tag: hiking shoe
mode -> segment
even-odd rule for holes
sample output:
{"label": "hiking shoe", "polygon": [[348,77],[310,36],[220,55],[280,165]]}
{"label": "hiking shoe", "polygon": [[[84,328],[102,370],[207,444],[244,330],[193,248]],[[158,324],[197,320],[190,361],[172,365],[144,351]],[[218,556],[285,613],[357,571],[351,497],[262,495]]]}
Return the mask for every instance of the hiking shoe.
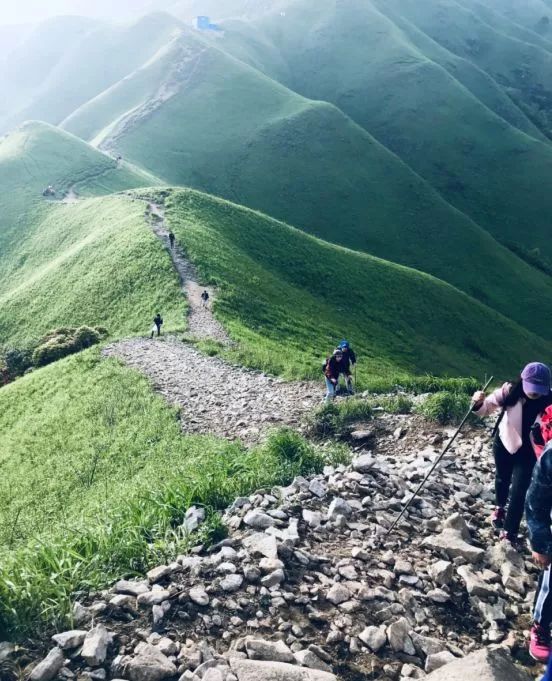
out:
{"label": "hiking shoe", "polygon": [[540,625],[536,624],[531,628],[529,648],[529,653],[534,660],[544,663],[548,662],[551,652],[551,641],[550,630]]}
{"label": "hiking shoe", "polygon": [[504,524],[505,516],[505,508],[498,506],[493,510],[491,517],[491,523],[495,529],[502,529]]}

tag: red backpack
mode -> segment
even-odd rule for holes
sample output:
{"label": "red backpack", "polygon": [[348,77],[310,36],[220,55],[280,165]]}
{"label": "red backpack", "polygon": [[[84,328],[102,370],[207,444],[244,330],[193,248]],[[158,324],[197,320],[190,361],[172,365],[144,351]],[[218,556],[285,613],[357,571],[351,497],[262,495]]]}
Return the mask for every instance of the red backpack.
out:
{"label": "red backpack", "polygon": [[552,441],[552,405],[547,407],[536,421],[531,430],[531,439],[534,450],[538,460],[540,458],[546,446],[551,439]]}

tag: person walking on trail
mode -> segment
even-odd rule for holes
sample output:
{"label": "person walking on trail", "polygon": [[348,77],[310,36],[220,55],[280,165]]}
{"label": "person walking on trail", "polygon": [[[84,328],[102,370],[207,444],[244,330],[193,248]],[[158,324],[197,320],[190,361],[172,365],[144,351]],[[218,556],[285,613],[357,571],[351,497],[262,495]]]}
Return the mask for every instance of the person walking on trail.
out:
{"label": "person walking on trail", "polygon": [[161,327],[163,323],[163,319],[161,317],[159,313],[157,313],[156,316],[153,321],[153,326],[151,330],[151,338],[153,338],[155,333],[156,330],[158,338],[161,334]]}
{"label": "person walking on trail", "polygon": [[354,394],[354,387],[352,375],[352,371],[356,366],[357,359],[354,351],[347,340],[342,340],[338,346],[341,351],[343,356],[342,360],[343,372],[345,376],[347,387],[349,394]]}
{"label": "person walking on trail", "polygon": [[172,251],[174,249],[175,241],[175,236],[173,232],[171,231],[170,231],[168,236],[169,236],[170,247]]}
{"label": "person walking on trail", "polygon": [[[551,649],[551,637],[550,630],[552,623],[552,585],[551,581],[552,549],[551,515],[552,511],[552,442],[546,448],[536,464],[527,496],[526,505],[526,515],[533,560],[541,569],[534,604],[533,625],[531,629],[529,648],[530,655],[537,661],[546,663],[550,659]],[[549,667],[545,680],[552,681],[552,666]]]}
{"label": "person walking on trail", "polygon": [[326,390],[325,402],[328,403],[334,399],[336,395],[339,379],[342,369],[341,363],[343,359],[343,354],[340,349],[336,349],[331,356],[327,358],[323,368],[325,377]]}
{"label": "person walking on trail", "polygon": [[473,411],[479,416],[484,417],[500,409],[500,416],[494,430],[493,452],[496,466],[495,479],[496,506],[491,517],[491,521],[495,528],[501,530],[501,539],[511,542],[515,546],[517,542],[519,529],[524,511],[525,500],[536,458],[531,442],[531,430],[536,420],[552,403],[551,380],[551,371],[547,365],[534,361],[524,368],[518,380],[513,384],[507,383],[487,397],[482,391],[475,392]]}
{"label": "person walking on trail", "polygon": [[206,290],[205,289],[201,295],[201,296],[203,307],[208,307],[209,295],[208,291]]}

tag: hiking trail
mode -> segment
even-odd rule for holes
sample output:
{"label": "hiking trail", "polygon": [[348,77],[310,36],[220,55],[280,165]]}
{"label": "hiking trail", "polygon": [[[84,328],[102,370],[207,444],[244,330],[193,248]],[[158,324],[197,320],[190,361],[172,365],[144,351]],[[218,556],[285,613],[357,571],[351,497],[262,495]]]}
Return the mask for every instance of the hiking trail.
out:
{"label": "hiking trail", "polygon": [[[132,338],[115,343],[105,348],[104,355],[117,357],[146,376],[155,390],[170,404],[179,407],[183,432],[197,434],[210,434],[231,439],[238,438],[248,443],[256,442],[270,428],[285,426],[300,428],[303,418],[322,400],[322,386],[316,383],[298,382],[290,383],[208,356],[173,336],[159,338]],[[171,250],[163,205],[149,202],[148,207],[153,231],[166,247],[180,277],[182,290],[188,301],[188,321],[190,334],[197,339],[212,339],[228,347],[232,341],[222,326],[214,317],[210,308],[202,303],[201,294],[205,287],[198,285],[196,270],[176,243]],[[216,294],[212,289],[207,288],[211,302]]]}
{"label": "hiking trail", "polygon": [[[196,271],[191,262],[187,259],[177,243],[171,250],[169,239],[169,231],[166,224],[164,206],[151,202],[148,207],[152,218],[152,227],[155,234],[162,242],[169,252],[175,268],[180,278],[182,290],[186,297],[189,305],[188,316],[189,333],[196,339],[211,339],[219,342],[226,346],[231,345],[231,340],[223,327],[215,318],[211,311],[210,306],[215,297],[215,293],[213,289],[199,285]],[[210,298],[208,306],[203,303],[201,296],[203,290],[207,290]]]}

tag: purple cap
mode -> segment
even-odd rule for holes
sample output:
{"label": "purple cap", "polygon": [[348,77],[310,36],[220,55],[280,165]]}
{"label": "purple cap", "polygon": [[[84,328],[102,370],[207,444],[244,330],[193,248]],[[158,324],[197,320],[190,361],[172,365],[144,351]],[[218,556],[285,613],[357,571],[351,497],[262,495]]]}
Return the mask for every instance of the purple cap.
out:
{"label": "purple cap", "polygon": [[526,394],[531,393],[537,393],[542,395],[546,395],[550,392],[551,386],[551,372],[549,367],[542,363],[534,362],[527,365],[523,370],[521,374],[523,389]]}

